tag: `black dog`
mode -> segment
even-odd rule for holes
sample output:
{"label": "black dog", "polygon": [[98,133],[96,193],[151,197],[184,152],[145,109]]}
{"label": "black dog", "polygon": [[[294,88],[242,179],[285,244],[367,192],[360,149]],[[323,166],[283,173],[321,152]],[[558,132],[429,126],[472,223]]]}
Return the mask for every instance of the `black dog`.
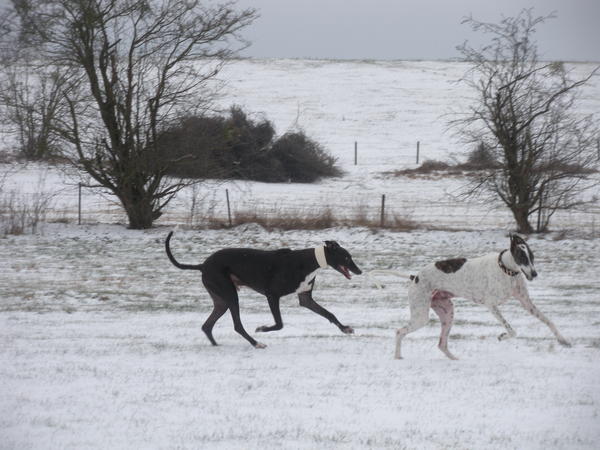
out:
{"label": "black dog", "polygon": [[353,333],[353,329],[340,323],[334,315],[316,303],[312,297],[312,291],[317,271],[329,265],[349,279],[351,278],[350,271],[356,274],[362,273],[353,261],[349,253],[335,241],[325,241],[326,245],[312,249],[297,250],[283,249],[272,251],[266,251],[244,248],[233,248],[219,250],[208,257],[203,264],[191,265],[178,263],[171,253],[169,243],[173,233],[169,232],[165,242],[166,253],[172,263],[180,269],[198,270],[202,271],[202,281],[213,300],[214,309],[201,328],[212,344],[217,345],[212,335],[212,330],[217,320],[229,309],[234,323],[234,329],[256,348],[266,347],[252,338],[245,330],[240,320],[238,290],[240,286],[246,286],[266,296],[276,325],[257,327],[256,332],[268,332],[283,328],[279,303],[280,297],[296,292],[301,305],[324,317],[336,325],[345,334]]}

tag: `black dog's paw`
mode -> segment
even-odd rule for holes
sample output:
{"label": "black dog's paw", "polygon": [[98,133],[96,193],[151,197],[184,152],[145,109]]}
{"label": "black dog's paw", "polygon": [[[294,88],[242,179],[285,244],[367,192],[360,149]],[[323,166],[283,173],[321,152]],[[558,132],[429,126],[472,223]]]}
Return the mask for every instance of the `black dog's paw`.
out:
{"label": "black dog's paw", "polygon": [[269,331],[269,327],[265,326],[260,326],[256,328],[255,332],[265,332]]}
{"label": "black dog's paw", "polygon": [[340,328],[343,333],[346,334],[352,334],[354,333],[354,329],[352,327],[348,326],[344,326]]}

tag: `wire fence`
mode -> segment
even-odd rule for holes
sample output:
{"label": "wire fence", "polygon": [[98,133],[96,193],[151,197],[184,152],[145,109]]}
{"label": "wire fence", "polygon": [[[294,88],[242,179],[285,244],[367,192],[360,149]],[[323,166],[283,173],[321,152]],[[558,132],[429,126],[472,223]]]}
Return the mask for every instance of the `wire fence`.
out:
{"label": "wire fence", "polygon": [[[286,189],[269,191],[261,194],[222,187],[215,188],[186,188],[174,199],[156,224],[161,225],[185,225],[193,227],[214,226],[224,227],[258,218],[269,219],[313,219],[328,215],[335,219],[335,224],[380,226],[389,227],[393,224],[411,222],[413,228],[471,230],[500,229],[514,229],[514,220],[506,207],[488,202],[461,201],[456,199],[415,198],[400,192],[383,193],[339,192],[305,191],[297,193]],[[94,186],[76,185],[62,190],[59,194],[48,194],[46,221],[86,224],[107,223],[127,223],[126,213],[115,197]],[[582,209],[557,212],[550,223],[553,230],[574,230],[594,237],[599,235],[600,217],[600,205],[594,204]],[[21,194],[21,203],[39,202],[40,193],[32,194]]]}

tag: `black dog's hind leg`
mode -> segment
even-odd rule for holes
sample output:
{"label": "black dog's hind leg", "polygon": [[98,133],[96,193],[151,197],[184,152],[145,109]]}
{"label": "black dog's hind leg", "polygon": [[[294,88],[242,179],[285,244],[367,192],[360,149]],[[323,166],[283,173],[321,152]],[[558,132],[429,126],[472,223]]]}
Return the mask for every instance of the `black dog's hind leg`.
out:
{"label": "black dog's hind leg", "polygon": [[[250,344],[256,348],[263,348],[267,346],[258,342],[251,337],[246,331],[241,323],[239,307],[239,300],[236,287],[230,278],[218,273],[212,273],[205,271],[202,278],[204,285],[215,301],[215,305],[224,303],[226,306],[226,310],[219,309],[218,312],[213,311],[209,320],[215,315],[215,322],[228,308],[232,317],[235,331],[244,337]],[[213,338],[210,342],[214,342]]]}
{"label": "black dog's hind leg", "polygon": [[299,301],[300,305],[307,308],[316,313],[322,316],[338,327],[343,333],[347,334],[351,334],[355,331],[349,326],[342,325],[333,314],[318,304],[312,297],[312,292],[310,291],[298,293]]}
{"label": "black dog's hind leg", "polygon": [[269,306],[275,321],[275,325],[271,326],[261,326],[256,329],[256,332],[267,332],[279,330],[283,328],[283,324],[280,311],[280,297],[269,296],[267,297]]}
{"label": "black dog's hind leg", "polygon": [[259,342],[258,342],[249,335],[244,328],[241,322],[239,308],[239,300],[234,287],[234,296],[230,297],[229,308],[234,324],[234,328],[236,332],[243,336],[250,344],[256,348],[264,348],[267,346]]}
{"label": "black dog's hind leg", "polygon": [[218,345],[212,335],[212,330],[217,320],[227,311],[228,307],[225,301],[219,296],[213,292],[209,290],[209,293],[213,300],[214,306],[213,310],[210,315],[207,319],[202,326],[202,329],[210,341],[214,346]]}

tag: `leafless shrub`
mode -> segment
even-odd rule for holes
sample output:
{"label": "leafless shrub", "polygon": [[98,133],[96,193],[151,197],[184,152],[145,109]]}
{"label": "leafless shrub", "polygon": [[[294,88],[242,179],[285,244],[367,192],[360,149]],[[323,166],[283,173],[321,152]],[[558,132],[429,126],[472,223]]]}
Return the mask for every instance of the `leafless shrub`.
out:
{"label": "leafless shrub", "polygon": [[45,177],[41,176],[38,180],[35,192],[28,194],[20,193],[15,190],[8,190],[5,188],[8,177],[13,173],[9,170],[0,175],[0,236],[5,236],[9,234],[13,234],[17,235],[27,233],[34,233],[39,230],[41,225],[46,221],[48,214],[52,208],[55,194],[47,191],[44,187],[45,183]]}
{"label": "leafless shrub", "polygon": [[46,220],[48,213],[51,208],[54,196],[53,194],[45,192],[37,192],[30,195],[22,194],[12,191],[5,194],[0,194],[0,236],[5,236],[9,234],[18,235],[28,233],[35,233]]}

